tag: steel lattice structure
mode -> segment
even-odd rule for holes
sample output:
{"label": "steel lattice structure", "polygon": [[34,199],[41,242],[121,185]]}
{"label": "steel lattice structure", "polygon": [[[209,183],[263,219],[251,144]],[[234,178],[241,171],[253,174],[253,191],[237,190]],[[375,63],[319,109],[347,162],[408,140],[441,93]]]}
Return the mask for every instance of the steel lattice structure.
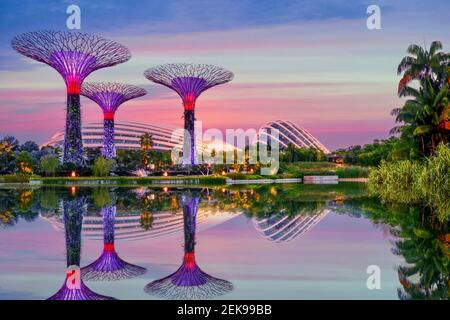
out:
{"label": "steel lattice structure", "polygon": [[82,82],[89,74],[98,69],[112,66],[130,60],[131,54],[127,48],[118,43],[96,35],[77,32],[55,31],[39,31],[24,33],[14,37],[11,43],[13,48],[18,52],[28,57],[51,66],[60,73],[66,83],[67,91],[67,108],[63,162],[71,162],[80,165],[84,163],[81,130],[80,90]]}
{"label": "steel lattice structure", "polygon": [[114,234],[116,210],[115,206],[108,205],[102,208],[103,223],[104,241],[103,251],[100,257],[95,261],[89,265],[81,269],[81,273],[84,280],[89,280],[110,281],[133,278],[145,273],[146,269],[142,267],[128,263],[120,258],[115,250],[114,239]]}
{"label": "steel lattice structure", "polygon": [[89,82],[83,84],[81,88],[81,94],[87,97],[97,103],[103,111],[104,117],[104,124],[103,147],[102,152],[103,156],[110,159],[115,158],[116,154],[116,150],[114,142],[114,115],[120,105],[129,100],[146,95],[146,90],[136,86],[120,83],[99,83]]}
{"label": "steel lattice structure", "polygon": [[167,64],[158,66],[148,69],[144,72],[145,77],[151,81],[165,86],[173,90],[178,93],[182,100],[184,109],[184,126],[185,132],[184,147],[183,164],[193,165],[198,163],[196,151],[194,127],[195,121],[195,103],[200,94],[210,88],[233,80],[233,73],[220,67],[206,64],[198,64],[178,63],[176,64]]}
{"label": "steel lattice structure", "polygon": [[197,264],[195,258],[195,237],[197,213],[198,211],[199,197],[183,194],[181,197],[181,204],[183,209],[184,225],[184,237],[185,241],[184,248],[184,254],[182,264],[177,271],[166,277],[149,283],[144,289],[148,294],[150,294],[169,299],[204,299],[211,298],[222,295],[233,290],[233,285],[228,281],[214,277],[204,272]]}
{"label": "steel lattice structure", "polygon": [[[83,215],[85,202],[85,198],[81,197],[75,199],[67,200],[63,200],[63,216],[65,229],[66,251],[66,257],[67,267],[72,266],[80,267],[81,245],[81,235]],[[80,279],[80,288],[70,288],[67,283],[69,279],[70,274],[66,274],[66,278],[62,287],[52,296],[47,300],[112,300],[114,298],[101,295],[94,292],[85,285],[82,279]]]}

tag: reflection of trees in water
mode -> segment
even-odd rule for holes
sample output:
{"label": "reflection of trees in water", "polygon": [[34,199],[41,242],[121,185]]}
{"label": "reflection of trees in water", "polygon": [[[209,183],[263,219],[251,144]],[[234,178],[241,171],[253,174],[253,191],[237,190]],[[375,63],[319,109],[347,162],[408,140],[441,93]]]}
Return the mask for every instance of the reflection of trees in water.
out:
{"label": "reflection of trees in water", "polygon": [[0,227],[9,227],[14,225],[21,219],[28,222],[35,220],[39,213],[39,207],[36,200],[34,197],[34,193],[32,189],[0,189]]}
{"label": "reflection of trees in water", "polygon": [[114,234],[115,223],[116,207],[112,205],[107,205],[102,208],[103,226],[103,238],[104,242],[102,254],[100,256],[97,260],[87,266],[82,268],[82,275],[84,280],[95,280],[106,281],[126,279],[136,277],[145,273],[146,269],[142,267],[128,263],[120,258],[115,249]]}
{"label": "reflection of trees in water", "polygon": [[211,298],[225,294],[233,289],[233,285],[228,281],[211,276],[200,269],[196,262],[195,255],[195,243],[196,221],[199,203],[199,197],[184,192],[180,197],[180,202],[183,209],[184,225],[184,254],[182,264],[174,273],[162,279],[151,282],[144,289],[147,293],[164,298],[173,299],[204,299]]}
{"label": "reflection of trees in water", "polygon": [[[379,228],[390,233],[394,252],[405,259],[405,263],[398,267],[399,280],[401,285],[398,296],[403,299],[430,298],[449,298],[449,226],[436,220],[431,208],[419,204],[414,206],[381,203],[378,198],[366,197],[360,187],[350,188],[349,193],[341,186],[272,186],[228,188],[190,189],[199,202],[189,210],[200,207],[212,212],[243,212],[246,216],[281,227],[277,231],[288,225],[286,235],[290,235],[306,224],[291,222],[297,219],[311,220],[330,208],[335,212],[357,217],[362,216],[369,218]],[[68,200],[84,199],[79,205],[85,213],[98,214],[98,207],[101,203],[108,205],[115,203],[117,207],[117,214],[138,213],[143,227],[151,229],[155,212],[179,212],[183,206],[185,233],[195,235],[195,228],[188,227],[189,216],[185,216],[188,206],[179,201],[180,195],[186,190],[151,188],[144,188],[137,194],[136,189],[126,188],[105,188],[94,193],[92,188],[76,188],[74,196],[70,188],[52,188],[44,187],[37,189],[0,189],[0,223],[4,226],[12,225],[21,219],[32,221],[38,214],[45,215],[61,214],[66,226],[65,214]],[[231,284],[226,280],[214,281],[195,264],[195,255],[191,255],[189,250],[185,250],[182,266],[174,273],[154,284],[152,293],[174,298],[192,295],[192,297],[209,297],[231,288]],[[184,286],[174,285],[173,279],[184,279],[185,276],[192,283],[218,283],[218,289],[199,290],[198,286]],[[75,250],[68,250],[68,254],[80,254]],[[195,243],[186,238],[185,244]],[[70,229],[70,223],[65,230]],[[107,189],[109,194],[103,192]]]}
{"label": "reflection of trees in water", "polygon": [[[83,215],[85,208],[85,204],[86,198],[82,196],[78,196],[75,198],[67,198],[62,200],[64,225],[65,227],[66,253],[66,259],[67,267],[72,266],[80,267],[81,243],[81,234]],[[63,286],[48,300],[110,300],[114,298],[98,294],[89,289],[80,278],[80,287],[68,286],[69,274],[67,274]]]}
{"label": "reflection of trees in water", "polygon": [[450,295],[450,245],[449,241],[450,227],[448,223],[443,223],[439,221],[428,206],[420,205],[413,206],[397,204],[383,204],[376,198],[363,198],[353,200],[346,203],[346,213],[356,216],[365,216],[371,219],[374,223],[387,225],[393,238],[393,253],[404,258],[405,264],[398,266],[397,271],[401,287],[398,291],[399,299],[448,299]]}

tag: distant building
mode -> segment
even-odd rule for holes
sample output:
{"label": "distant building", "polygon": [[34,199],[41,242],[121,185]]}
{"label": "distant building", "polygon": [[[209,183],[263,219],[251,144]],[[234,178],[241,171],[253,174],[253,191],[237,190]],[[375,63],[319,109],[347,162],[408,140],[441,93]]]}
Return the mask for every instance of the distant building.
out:
{"label": "distant building", "polygon": [[[179,144],[182,145],[183,137],[183,132],[175,132],[173,141],[171,138],[175,129],[164,126],[131,122],[115,122],[115,144],[117,149],[140,149],[140,139],[143,134],[150,133],[153,139],[153,149],[161,151],[170,151],[174,146]],[[101,148],[103,145],[103,122],[91,122],[83,125],[82,130],[82,134],[83,146],[87,148]],[[64,140],[64,132],[58,132],[53,135],[51,139],[42,145],[49,145],[62,148]]]}
{"label": "distant building", "polygon": [[[285,120],[276,120],[276,121],[267,123],[267,124],[261,127],[261,129],[266,129],[268,138],[274,139],[273,134],[273,130],[279,130],[279,138],[278,138],[280,149],[286,148],[290,144],[291,144],[298,148],[302,147],[304,148],[308,148],[312,147],[316,149],[321,151],[326,154],[329,154],[330,152],[320,141],[310,134],[307,130],[296,125],[289,121]],[[262,133],[257,140],[262,141],[270,141]]]}

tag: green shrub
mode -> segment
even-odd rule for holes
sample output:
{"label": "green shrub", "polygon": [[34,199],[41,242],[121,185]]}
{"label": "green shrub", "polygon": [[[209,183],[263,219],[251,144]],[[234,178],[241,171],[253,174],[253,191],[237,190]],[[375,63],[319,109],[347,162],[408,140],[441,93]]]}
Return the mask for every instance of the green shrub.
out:
{"label": "green shrub", "polygon": [[52,155],[46,155],[41,158],[40,162],[40,166],[41,172],[42,172],[46,175],[49,175],[54,176],[59,166],[59,159],[56,157]]}
{"label": "green shrub", "polygon": [[19,173],[23,175],[31,175],[33,172],[33,167],[32,163],[33,161],[31,156],[29,152],[25,151],[21,151],[16,158],[16,167]]}
{"label": "green shrub", "polygon": [[390,163],[383,161],[378,168],[371,170],[369,174],[369,192],[379,196],[383,201],[395,203],[414,204],[421,203],[432,209],[431,211],[435,213],[440,221],[444,222],[450,220],[450,147],[443,145],[439,145],[434,154],[423,163],[421,164],[407,160]]}
{"label": "green shrub", "polygon": [[226,175],[227,177],[228,178],[234,180],[242,180],[246,179],[246,174],[242,173],[230,173]]}
{"label": "green shrub", "polygon": [[371,170],[367,167],[357,166],[349,166],[351,167],[346,167],[338,168],[335,170],[335,174],[339,176],[339,178],[365,178],[369,176],[369,170]]}
{"label": "green shrub", "polygon": [[389,163],[384,161],[383,160],[378,169],[379,173],[371,173],[369,177],[369,190],[374,191],[384,200],[389,202],[410,203],[415,203],[421,200],[421,195],[418,189],[417,182],[418,176],[422,170],[418,163],[406,160]]}
{"label": "green shrub", "polygon": [[206,177],[202,177],[200,180],[200,184],[211,185],[221,185],[226,183],[226,178],[222,176],[208,176]]}
{"label": "green shrub", "polygon": [[105,157],[98,157],[94,162],[92,169],[94,176],[102,177],[109,176],[110,171],[113,169],[114,163],[112,160],[104,158]]}
{"label": "green shrub", "polygon": [[450,217],[450,147],[440,144],[437,148],[434,155],[427,160],[423,169],[418,178],[418,185],[422,193],[428,204],[436,209],[436,212],[440,220],[447,221]]}
{"label": "green shrub", "polygon": [[18,174],[12,175],[14,174],[10,174],[8,175],[4,175],[0,176],[0,183],[28,183],[29,181],[29,176],[27,175]]}

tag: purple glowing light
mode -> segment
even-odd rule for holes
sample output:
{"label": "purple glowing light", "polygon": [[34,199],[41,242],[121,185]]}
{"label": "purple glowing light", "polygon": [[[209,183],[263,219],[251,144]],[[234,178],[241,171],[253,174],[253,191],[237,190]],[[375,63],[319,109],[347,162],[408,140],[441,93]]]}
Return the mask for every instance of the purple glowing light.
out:
{"label": "purple glowing light", "polygon": [[197,98],[203,91],[207,89],[207,83],[205,79],[196,77],[177,77],[172,80],[172,88],[179,94],[182,99],[185,110],[193,110],[195,107],[195,103]]}
{"label": "purple glowing light", "polygon": [[80,86],[84,79],[92,72],[96,70],[96,57],[83,52],[69,51],[56,51],[51,54],[52,67],[56,69],[62,76],[66,83],[68,93],[80,93]]}
{"label": "purple glowing light", "polygon": [[211,276],[200,269],[195,260],[195,238],[196,220],[198,209],[199,197],[183,194],[181,197],[181,203],[183,208],[184,224],[184,239],[185,239],[183,260],[181,265],[175,272],[164,278],[149,283],[144,289],[148,294],[156,295],[163,298],[176,299],[204,299],[222,295],[233,290],[233,285],[228,281]]}
{"label": "purple glowing light", "polygon": [[113,41],[95,35],[76,32],[39,31],[20,34],[12,39],[11,44],[16,51],[28,57],[51,66],[60,73],[66,83],[68,96],[63,161],[65,163],[71,162],[78,165],[84,165],[83,149],[81,131],[81,116],[79,99],[80,87],[83,81],[89,74],[98,69],[112,66],[130,60],[131,54],[127,48]]}
{"label": "purple glowing light", "polygon": [[81,94],[97,103],[103,111],[104,117],[104,130],[102,156],[110,159],[116,157],[116,150],[114,142],[114,119],[115,113],[121,104],[129,100],[146,95],[146,90],[135,86],[119,83],[84,83],[81,89]]}
{"label": "purple glowing light", "polygon": [[133,278],[145,273],[146,269],[142,267],[128,263],[120,258],[115,250],[114,239],[115,218],[116,212],[116,207],[108,205],[102,209],[103,223],[104,241],[103,252],[97,260],[85,267],[81,268],[81,273],[84,280],[90,280],[109,281]]}
{"label": "purple glowing light", "polygon": [[[70,200],[63,200],[63,216],[65,233],[66,251],[66,263],[67,267],[71,266],[75,266],[79,267],[81,254],[81,234],[85,200],[83,197]],[[72,273],[66,272],[66,277],[63,286],[47,300],[114,300],[114,298],[101,295],[94,292],[86,286],[81,278],[79,280],[79,285],[75,286],[71,277]],[[70,287],[67,281],[70,281],[72,285]]]}
{"label": "purple glowing light", "polygon": [[90,289],[84,284],[83,280],[81,280],[80,287],[76,289],[70,288],[66,285],[66,281],[64,284],[54,295],[48,298],[48,300],[116,300],[115,298],[102,295],[94,292]]}
{"label": "purple glowing light", "polygon": [[177,64],[169,64],[157,66],[146,70],[143,75],[151,81],[165,86],[175,91],[182,98],[184,110],[184,126],[185,132],[182,164],[187,165],[194,165],[198,163],[196,152],[196,143],[194,127],[195,117],[195,107],[196,101],[200,94],[206,90],[212,87],[231,81],[233,77],[233,73],[217,66],[202,64],[195,64],[179,63]]}

